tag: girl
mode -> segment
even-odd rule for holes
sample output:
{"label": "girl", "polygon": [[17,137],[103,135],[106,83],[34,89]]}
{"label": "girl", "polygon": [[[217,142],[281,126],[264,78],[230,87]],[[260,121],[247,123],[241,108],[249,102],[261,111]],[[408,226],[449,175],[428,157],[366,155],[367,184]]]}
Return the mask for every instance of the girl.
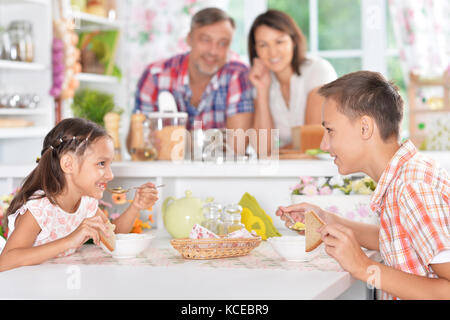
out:
{"label": "girl", "polygon": [[[58,123],[45,137],[40,159],[37,166],[25,180],[22,187],[11,202],[5,216],[9,231],[9,237],[0,257],[0,271],[22,266],[39,264],[51,258],[71,254],[89,239],[93,239],[94,243],[99,244],[101,233],[107,234],[107,217],[98,207],[98,200],[102,198],[107,184],[114,178],[110,166],[114,156],[114,146],[111,138],[103,128],[90,121],[79,118],[69,118]],[[133,202],[123,214],[113,221],[116,233],[129,233],[140,211],[153,205],[158,200],[157,191],[152,183],[146,183],[137,190]]]}
{"label": "girl", "polygon": [[[252,65],[249,78],[256,90],[254,123],[253,127],[258,130],[265,129],[268,133],[272,129],[279,129],[281,147],[285,147],[292,143],[291,128],[306,124],[321,124],[321,107],[323,100],[317,93],[318,87],[336,79],[337,75],[331,64],[327,61],[318,57],[306,57],[306,40],[301,30],[290,16],[283,12],[275,10],[269,10],[255,19],[249,33],[248,45],[249,49],[249,58]],[[267,150],[271,150],[270,139],[267,139]]]}

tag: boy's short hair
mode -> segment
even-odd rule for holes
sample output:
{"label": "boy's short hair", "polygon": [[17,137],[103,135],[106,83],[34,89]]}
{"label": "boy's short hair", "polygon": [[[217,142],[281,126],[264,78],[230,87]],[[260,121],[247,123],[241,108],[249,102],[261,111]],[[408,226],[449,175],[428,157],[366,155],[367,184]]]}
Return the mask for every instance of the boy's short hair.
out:
{"label": "boy's short hair", "polygon": [[191,31],[196,28],[217,23],[223,21],[229,21],[234,29],[235,27],[235,23],[233,18],[229,16],[226,12],[218,8],[210,7],[211,8],[206,8],[199,11],[192,17],[191,24]]}
{"label": "boy's short hair", "polygon": [[352,120],[359,116],[368,115],[374,119],[379,129],[382,140],[385,141],[393,137],[398,138],[400,134],[399,129],[403,114],[403,101],[398,91],[398,87],[392,82],[385,79],[380,73],[368,71],[358,71],[343,76],[321,87],[318,92],[322,97],[334,99],[338,106],[338,110]]}

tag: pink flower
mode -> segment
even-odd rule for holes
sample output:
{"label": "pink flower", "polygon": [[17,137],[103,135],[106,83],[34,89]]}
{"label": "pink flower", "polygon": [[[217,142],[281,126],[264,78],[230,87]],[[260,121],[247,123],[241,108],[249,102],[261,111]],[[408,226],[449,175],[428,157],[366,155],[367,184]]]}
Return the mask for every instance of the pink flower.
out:
{"label": "pink flower", "polygon": [[296,185],[292,187],[291,186],[291,190],[298,190],[302,188],[303,187],[299,184]]}
{"label": "pink flower", "polygon": [[301,177],[301,179],[302,183],[306,185],[311,184],[313,184],[315,181],[316,180],[312,177]]}
{"label": "pink flower", "polygon": [[317,188],[313,185],[310,184],[305,186],[302,193],[308,196],[313,196],[318,194]]}
{"label": "pink flower", "polygon": [[319,194],[322,195],[330,195],[332,192],[331,188],[328,186],[326,186],[324,187],[319,190]]}

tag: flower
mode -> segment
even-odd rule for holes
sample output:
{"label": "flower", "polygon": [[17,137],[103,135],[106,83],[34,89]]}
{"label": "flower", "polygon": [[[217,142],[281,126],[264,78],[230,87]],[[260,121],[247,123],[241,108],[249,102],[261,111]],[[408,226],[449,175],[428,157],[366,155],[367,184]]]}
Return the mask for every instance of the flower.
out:
{"label": "flower", "polygon": [[328,186],[323,186],[325,187],[320,188],[319,193],[321,195],[330,195],[332,193],[332,189]]}
{"label": "flower", "polygon": [[293,195],[305,195],[309,196],[320,195],[348,195],[352,194],[369,195],[376,189],[376,184],[369,176],[361,177],[354,177],[344,178],[340,176],[336,176],[334,177],[320,177],[316,178],[312,177],[300,177],[300,183],[297,184],[290,188]]}

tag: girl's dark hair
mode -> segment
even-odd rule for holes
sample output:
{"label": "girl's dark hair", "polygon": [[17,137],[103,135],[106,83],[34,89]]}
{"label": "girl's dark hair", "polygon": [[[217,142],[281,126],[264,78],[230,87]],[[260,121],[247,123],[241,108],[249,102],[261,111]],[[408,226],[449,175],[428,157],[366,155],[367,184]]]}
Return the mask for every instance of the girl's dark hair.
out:
{"label": "girl's dark hair", "polygon": [[[55,204],[55,197],[63,191],[66,185],[65,177],[60,165],[60,160],[61,156],[68,152],[73,152],[78,156],[82,156],[90,145],[98,139],[102,137],[109,136],[105,129],[93,122],[82,118],[67,118],[58,123],[46,136],[44,140],[40,158],[37,167],[27,176],[18,192],[14,197],[5,215],[5,225],[7,225],[7,217],[15,212],[31,198],[36,199],[47,197],[52,204]],[[37,190],[43,190],[44,194],[32,196]]]}
{"label": "girl's dark hair", "polygon": [[292,17],[281,11],[271,9],[258,16],[253,23],[249,33],[248,48],[250,62],[253,66],[253,59],[257,57],[256,47],[255,32],[258,27],[263,25],[288,34],[292,39],[294,46],[294,52],[291,64],[292,69],[297,75],[301,75],[300,67],[306,60],[306,54],[307,46],[306,39],[303,33]]}

